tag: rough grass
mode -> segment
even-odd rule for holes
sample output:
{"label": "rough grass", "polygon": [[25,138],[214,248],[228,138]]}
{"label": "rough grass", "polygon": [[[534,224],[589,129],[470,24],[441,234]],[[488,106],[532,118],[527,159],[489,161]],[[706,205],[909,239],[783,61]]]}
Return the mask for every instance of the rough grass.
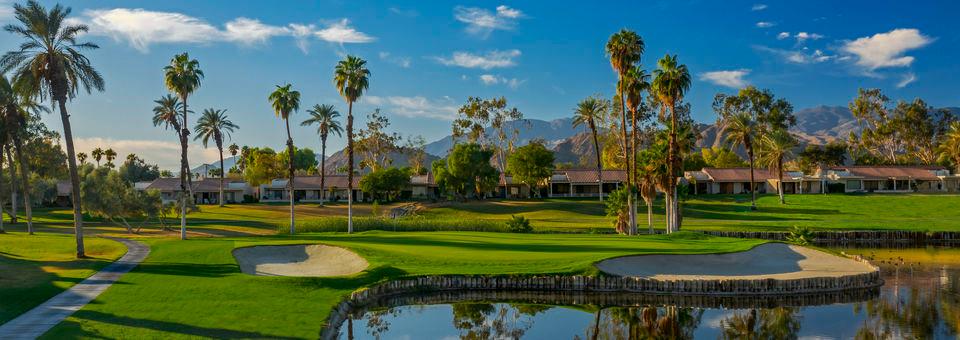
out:
{"label": "rough grass", "polygon": [[[89,305],[46,334],[44,338],[188,338],[192,337],[301,338],[316,338],[331,308],[352,290],[398,277],[431,274],[510,274],[593,273],[592,263],[605,258],[631,254],[664,253],[705,253],[739,251],[751,248],[762,241],[706,237],[690,239],[683,237],[655,236],[631,237],[608,235],[519,234],[465,232],[397,233],[375,231],[355,234],[316,234],[291,237],[263,237],[236,239],[210,238],[185,241],[150,239],[152,253],[144,262]],[[332,278],[298,278],[253,276],[242,274],[230,253],[235,247],[262,244],[288,244],[293,243],[323,243],[344,246],[357,252],[370,262],[370,267],[358,275]]]}
{"label": "rough grass", "polygon": [[121,244],[111,240],[96,238],[88,238],[85,243],[88,259],[79,260],[75,259],[75,242],[72,235],[44,234],[28,235],[24,233],[0,233],[0,324],[8,321],[86,278],[122,255],[127,249]]}

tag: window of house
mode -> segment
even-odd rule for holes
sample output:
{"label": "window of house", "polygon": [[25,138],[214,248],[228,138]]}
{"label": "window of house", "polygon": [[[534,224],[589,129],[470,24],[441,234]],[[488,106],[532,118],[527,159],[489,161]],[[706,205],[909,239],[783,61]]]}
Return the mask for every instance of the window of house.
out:
{"label": "window of house", "polygon": [[858,180],[848,180],[846,184],[847,189],[850,190],[860,190],[861,188],[861,182]]}

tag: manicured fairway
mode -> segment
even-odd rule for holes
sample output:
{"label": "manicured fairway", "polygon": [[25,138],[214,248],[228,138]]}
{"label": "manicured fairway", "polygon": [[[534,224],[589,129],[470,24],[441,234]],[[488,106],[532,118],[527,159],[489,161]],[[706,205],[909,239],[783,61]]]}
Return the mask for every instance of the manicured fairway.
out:
{"label": "manicured fairway", "polygon": [[79,282],[121,256],[127,249],[121,244],[111,240],[96,238],[88,238],[85,243],[88,259],[75,260],[75,243],[72,235],[52,234],[44,234],[28,235],[24,233],[0,233],[0,325]]}
{"label": "manicured fairway", "polygon": [[[46,338],[81,337],[131,338],[188,337],[283,337],[316,338],[331,307],[351,291],[376,282],[409,275],[458,273],[470,274],[590,273],[595,271],[591,264],[600,259],[627,254],[729,252],[749,249],[762,241],[716,238],[681,233],[673,236],[557,235],[455,232],[413,233],[367,232],[353,235],[337,234],[318,234],[293,237],[262,237],[235,239],[211,238],[184,241],[160,239],[145,240],[152,246],[152,253],[141,265],[89,305],[47,334]],[[241,273],[230,251],[239,246],[283,243],[323,243],[339,245],[356,251],[370,262],[369,269],[355,276],[339,278],[299,278],[252,276]]]}

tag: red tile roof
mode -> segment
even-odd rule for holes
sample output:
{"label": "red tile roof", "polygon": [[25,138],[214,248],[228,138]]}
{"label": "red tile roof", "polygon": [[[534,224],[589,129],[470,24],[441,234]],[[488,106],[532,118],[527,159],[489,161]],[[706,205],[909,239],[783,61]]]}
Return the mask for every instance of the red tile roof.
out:
{"label": "red tile roof", "polygon": [[[594,169],[568,169],[564,170],[554,170],[554,176],[561,175],[566,177],[568,182],[573,183],[597,183],[597,171]],[[622,182],[626,180],[626,172],[623,170],[602,170],[602,178],[604,182]]]}
{"label": "red tile roof", "polygon": [[[321,176],[296,176],[294,185],[297,190],[316,190],[320,189],[320,184]],[[348,187],[347,176],[345,175],[326,175],[324,182],[325,190],[332,188],[337,188],[339,189]],[[353,187],[358,189],[361,176],[357,175],[353,177]],[[271,184],[265,185],[271,188],[286,187],[286,183],[280,186],[275,186]]]}
{"label": "red tile roof", "polygon": [[[155,189],[161,191],[180,191],[180,178],[158,178],[145,188],[147,190]],[[205,178],[203,179],[193,181],[193,192],[219,192],[219,178]],[[228,188],[228,183],[239,182],[243,182],[241,181],[224,178],[224,191],[242,191],[242,189],[232,188]]]}
{"label": "red tile roof", "polygon": [[855,166],[833,167],[832,170],[844,170],[855,176],[862,177],[866,179],[889,179],[891,178],[929,180],[937,180],[938,178],[933,171],[946,169],[941,166],[934,166],[920,165],[918,166]]}
{"label": "red tile roof", "polygon": [[[714,182],[750,182],[750,168],[703,168],[702,171],[708,175]],[[767,169],[753,169],[754,181],[758,182],[772,179],[776,179],[776,175]]]}

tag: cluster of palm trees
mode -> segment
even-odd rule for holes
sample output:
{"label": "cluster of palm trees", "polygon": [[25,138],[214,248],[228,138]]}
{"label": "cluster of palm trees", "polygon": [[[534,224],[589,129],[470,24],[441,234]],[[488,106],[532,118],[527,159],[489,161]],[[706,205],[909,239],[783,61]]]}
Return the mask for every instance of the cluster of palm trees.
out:
{"label": "cluster of palm trees", "polygon": [[105,158],[107,162],[106,161],[105,165],[111,168],[115,166],[113,162],[116,158],[118,154],[111,148],[103,149],[100,146],[91,151],[90,156],[83,152],[76,153],[77,159],[80,163],[80,165],[86,164],[86,160],[90,157],[95,161],[98,167],[100,166],[100,162]]}

